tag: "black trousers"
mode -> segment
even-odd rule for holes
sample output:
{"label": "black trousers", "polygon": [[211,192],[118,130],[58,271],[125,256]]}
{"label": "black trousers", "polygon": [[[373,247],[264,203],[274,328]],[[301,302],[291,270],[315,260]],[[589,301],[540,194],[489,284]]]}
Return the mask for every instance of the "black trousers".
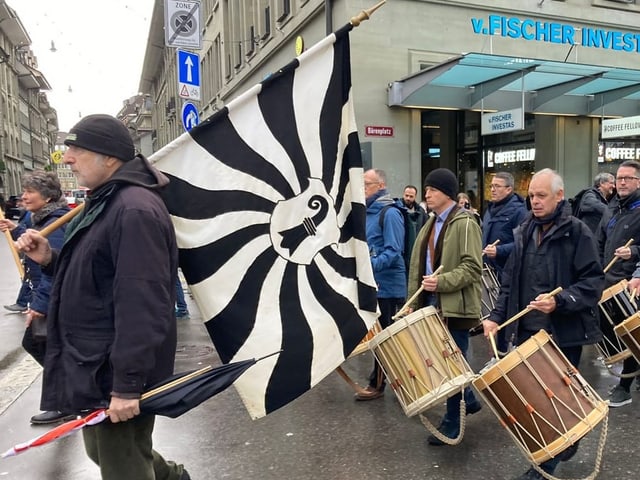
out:
{"label": "black trousers", "polygon": [[[392,317],[400,309],[406,300],[402,298],[378,298],[378,302],[380,313],[379,322],[383,330],[393,323]],[[374,366],[369,378],[369,387],[381,390],[385,388],[385,384],[384,375],[378,363],[374,359]]]}

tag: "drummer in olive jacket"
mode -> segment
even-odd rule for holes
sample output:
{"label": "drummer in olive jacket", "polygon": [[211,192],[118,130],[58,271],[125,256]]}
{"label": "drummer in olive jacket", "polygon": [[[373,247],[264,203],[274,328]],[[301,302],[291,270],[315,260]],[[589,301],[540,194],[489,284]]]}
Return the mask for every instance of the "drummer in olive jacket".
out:
{"label": "drummer in olive jacket", "polygon": [[[587,225],[572,216],[569,204],[564,199],[564,186],[562,178],[554,170],[544,169],[532,176],[529,188],[532,211],[514,232],[514,248],[504,269],[500,293],[495,307],[483,324],[485,335],[495,334],[498,326],[528,306],[532,310],[515,322],[506,327],[510,339],[512,331],[518,346],[540,330],[548,331],[569,361],[577,367],[579,363],[583,345],[596,343],[602,338],[597,311],[604,284],[604,273],[598,258],[595,240]],[[551,475],[560,461],[566,461],[576,453],[576,444],[539,466]],[[531,480],[544,478],[532,468],[516,479],[521,480]],[[546,295],[557,287],[562,287],[563,291],[546,299]]]}
{"label": "drummer in olive jacket", "polygon": [[[453,173],[447,169],[439,168],[429,173],[425,180],[427,206],[434,213],[420,231],[412,251],[408,282],[409,294],[421,288],[425,290],[411,307],[415,309],[427,306],[435,306],[439,308],[453,338],[461,352],[466,356],[469,340],[469,329],[478,325],[481,314],[481,297],[480,282],[482,270],[481,259],[482,255],[480,226],[470,212],[459,208],[455,200],[459,184]],[[447,411],[438,429],[445,436],[453,439],[459,436],[460,426],[460,402],[463,395],[459,393],[447,399]],[[477,413],[482,406],[467,386],[464,395],[468,413]],[[432,435],[428,440],[431,445],[445,445],[442,441]],[[443,271],[436,276],[429,277],[441,265]]]}

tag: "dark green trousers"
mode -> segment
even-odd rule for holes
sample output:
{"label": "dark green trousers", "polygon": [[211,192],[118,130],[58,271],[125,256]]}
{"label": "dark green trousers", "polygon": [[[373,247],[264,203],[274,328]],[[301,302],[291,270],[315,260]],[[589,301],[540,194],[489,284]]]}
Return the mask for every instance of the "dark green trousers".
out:
{"label": "dark green trousers", "polygon": [[166,460],[152,448],[152,435],[154,426],[155,416],[151,415],[140,415],[131,420],[114,424],[108,421],[92,426],[88,426],[83,429],[83,434],[85,449],[90,459],[100,467],[101,475],[103,480],[179,480],[183,471],[183,466]]}

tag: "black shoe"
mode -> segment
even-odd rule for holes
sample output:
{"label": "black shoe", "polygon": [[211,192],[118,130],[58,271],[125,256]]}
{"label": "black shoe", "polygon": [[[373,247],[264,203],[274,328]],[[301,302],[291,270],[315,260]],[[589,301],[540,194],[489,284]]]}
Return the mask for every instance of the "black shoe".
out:
{"label": "black shoe", "polygon": [[470,415],[474,414],[478,412],[482,409],[482,404],[478,401],[476,399],[476,401],[466,405],[466,415]]}
{"label": "black shoe", "polygon": [[31,417],[30,422],[35,425],[48,424],[63,422],[75,419],[77,415],[72,415],[63,413],[58,411],[46,411],[42,413]]}
{"label": "black shoe", "polygon": [[[457,438],[460,432],[459,425],[457,426],[451,422],[445,419],[443,419],[438,429],[441,434],[451,439]],[[437,446],[441,446],[446,444],[434,435],[428,435],[427,441],[430,445]]]}
{"label": "black shoe", "polygon": [[191,478],[189,474],[186,469],[183,469],[183,471],[181,475],[180,480],[191,480]]}
{"label": "black shoe", "polygon": [[5,305],[4,308],[9,311],[15,313],[22,313],[26,312],[28,307],[15,303],[17,304],[9,305]]}
{"label": "black shoe", "polygon": [[559,454],[557,456],[558,459],[563,462],[569,461],[577,452],[579,444],[579,442],[576,442],[563,451]]}

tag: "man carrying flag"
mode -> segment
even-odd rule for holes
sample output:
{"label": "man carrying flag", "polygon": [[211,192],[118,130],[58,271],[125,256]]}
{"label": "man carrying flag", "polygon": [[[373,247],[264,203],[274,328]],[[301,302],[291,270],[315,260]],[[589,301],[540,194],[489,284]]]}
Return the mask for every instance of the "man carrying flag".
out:
{"label": "man carrying flag", "polygon": [[137,479],[189,480],[190,476],[182,466],[164,460],[152,447],[154,415],[140,415],[139,400],[144,389],[172,375],[176,345],[176,326],[174,308],[176,298],[177,248],[174,230],[167,210],[157,191],[169,181],[141,155],[135,156],[133,143],[127,129],[122,122],[108,115],[89,115],[73,126],[65,141],[68,148],[63,159],[77,176],[80,184],[91,189],[83,212],[68,226],[64,245],[60,251],[52,251],[46,239],[34,230],[28,230],[17,242],[19,248],[42,266],[44,272],[55,273],[48,316],[48,339],[41,404],[43,409],[79,413],[100,408],[108,408],[110,421],[83,428],[86,453],[99,466],[103,480]]}

